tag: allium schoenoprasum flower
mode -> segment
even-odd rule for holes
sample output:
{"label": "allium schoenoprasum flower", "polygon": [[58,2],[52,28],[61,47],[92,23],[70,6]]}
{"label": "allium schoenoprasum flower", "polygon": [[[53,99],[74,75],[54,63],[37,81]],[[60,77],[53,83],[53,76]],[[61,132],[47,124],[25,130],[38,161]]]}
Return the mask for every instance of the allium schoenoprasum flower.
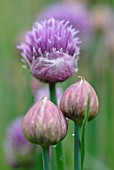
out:
{"label": "allium schoenoprasum flower", "polygon": [[78,123],[82,123],[83,120],[85,116],[87,108],[88,100],[89,96],[90,98],[90,106],[89,117],[88,121],[89,121],[95,118],[97,115],[99,107],[99,102],[98,97],[94,89],[83,77],[79,76],[80,80],[76,83],[72,84],[71,86],[67,88],[62,97],[60,101],[60,107],[61,111],[65,114],[65,116],[74,121]]}
{"label": "allium schoenoprasum flower", "polygon": [[66,119],[63,114],[58,107],[54,104],[46,97],[45,97],[33,105],[31,109],[27,112],[23,119],[22,124],[22,130],[26,139],[32,143],[38,144],[42,146],[48,147],[48,146],[57,144],[58,143],[63,139],[65,138],[67,131],[67,123]]}
{"label": "allium schoenoprasum flower", "polygon": [[22,118],[18,118],[13,122],[12,122],[10,126],[8,128],[5,140],[4,141],[4,146],[5,156],[8,163],[11,167],[12,167],[29,166],[33,164],[34,160],[33,158],[34,152],[34,148],[35,146],[29,142],[27,141],[22,132],[22,128],[21,126],[22,122]]}
{"label": "allium schoenoprasum flower", "polygon": [[[35,92],[37,93],[34,93],[35,103],[41,99],[41,98],[45,96],[49,98],[50,98],[49,90],[48,87],[44,87],[39,89]],[[57,101],[58,105],[59,105],[61,97],[62,97],[63,93],[62,88],[58,86],[57,87],[57,92],[56,90],[57,96]]]}
{"label": "allium schoenoprasum flower", "polygon": [[51,17],[55,18],[56,19],[60,20],[64,19],[65,21],[69,21],[69,24],[73,25],[73,27],[79,30],[79,36],[81,36],[81,39],[82,43],[85,42],[85,38],[86,40],[91,37],[89,36],[92,34],[93,30],[92,22],[89,10],[83,5],[79,3],[67,3],[63,2],[65,3],[55,3],[51,5],[50,5],[43,10],[39,15],[37,19],[38,20],[46,18],[47,19]]}
{"label": "allium schoenoprasum flower", "polygon": [[65,80],[70,77],[74,73],[77,71],[77,64],[79,52],[80,51],[79,44],[80,42],[77,36],[78,31],[70,25],[68,21],[60,20],[60,21],[53,18],[50,18],[50,19],[35,23],[31,31],[28,31],[25,37],[25,42],[24,42],[18,46],[22,53],[21,54],[25,63],[27,64],[33,76],[34,76],[42,81],[49,83],[61,82]]}

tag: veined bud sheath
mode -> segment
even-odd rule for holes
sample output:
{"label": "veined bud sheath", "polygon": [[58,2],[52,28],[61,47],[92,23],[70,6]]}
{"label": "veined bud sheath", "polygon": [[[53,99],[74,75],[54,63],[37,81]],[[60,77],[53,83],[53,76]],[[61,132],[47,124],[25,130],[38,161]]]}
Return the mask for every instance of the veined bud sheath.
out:
{"label": "veined bud sheath", "polygon": [[60,109],[64,114],[65,116],[74,121],[81,124],[83,120],[87,109],[88,101],[89,100],[90,100],[89,109],[89,117],[88,121],[92,120],[97,114],[99,106],[99,103],[98,98],[95,91],[91,85],[82,77],[80,75],[81,80],[74,84],[69,87],[64,93],[61,99],[60,104]]}
{"label": "veined bud sheath", "polygon": [[37,144],[47,147],[50,145],[54,145],[61,141],[66,135],[67,131],[67,122],[63,114],[56,105],[55,105],[46,97],[44,97],[31,108],[27,113],[23,119],[22,126],[22,130],[26,139],[31,142]]}

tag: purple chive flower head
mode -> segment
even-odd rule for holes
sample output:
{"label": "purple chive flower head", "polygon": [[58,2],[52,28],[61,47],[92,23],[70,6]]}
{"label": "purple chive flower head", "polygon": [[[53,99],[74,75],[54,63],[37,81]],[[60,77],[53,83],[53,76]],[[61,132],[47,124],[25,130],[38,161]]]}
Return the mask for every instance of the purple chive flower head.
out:
{"label": "purple chive flower head", "polygon": [[9,126],[4,143],[5,154],[7,161],[8,162],[10,166],[14,167],[18,167],[24,165],[29,165],[33,163],[33,159],[34,145],[33,145],[25,139],[25,138],[22,132],[22,128],[21,126],[22,120],[23,119],[19,118],[16,120]]}
{"label": "purple chive flower head", "polygon": [[75,72],[77,71],[77,64],[79,52],[79,48],[78,46],[80,42],[77,37],[76,34],[77,36],[78,31],[71,26],[67,20],[67,22],[63,20],[60,21],[53,18],[50,18],[50,19],[42,21],[43,22],[36,22],[33,27],[31,31],[28,31],[25,38],[25,42],[18,46],[22,53],[21,52],[24,61],[29,67],[30,68],[30,72],[37,78],[45,82],[51,83],[60,82],[64,81],[65,80],[69,77]]}
{"label": "purple chive flower head", "polygon": [[45,18],[47,19],[52,17],[56,19],[61,20],[69,21],[69,25],[71,24],[75,28],[79,30],[79,35],[81,36],[82,44],[84,40],[85,42],[85,37],[87,40],[87,38],[92,32],[93,31],[91,17],[89,12],[85,6],[79,3],[54,3],[54,4],[49,6],[44,9],[38,17],[37,20],[43,19]]}
{"label": "purple chive flower head", "polygon": [[27,113],[24,117],[22,123],[22,128],[24,135],[29,142],[30,140],[30,142],[44,146],[54,145],[61,141],[66,136],[67,130],[67,122],[63,114],[58,107],[51,102],[47,97],[45,97],[43,98],[35,104],[33,106]]}
{"label": "purple chive flower head", "polygon": [[90,104],[89,121],[96,117],[98,111],[99,105],[99,103],[97,95],[95,91],[91,85],[82,77],[80,75],[81,80],[76,83],[72,85],[67,89],[66,90],[63,95],[60,102],[60,107],[61,111],[65,114],[65,116],[74,121],[78,123],[82,123],[83,119],[84,119],[87,108],[88,100],[90,96]]}

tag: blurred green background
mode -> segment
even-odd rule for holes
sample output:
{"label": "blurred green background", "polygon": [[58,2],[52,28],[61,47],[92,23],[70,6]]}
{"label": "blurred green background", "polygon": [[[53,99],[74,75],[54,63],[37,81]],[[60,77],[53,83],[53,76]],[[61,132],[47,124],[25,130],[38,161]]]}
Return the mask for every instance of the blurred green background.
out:
{"label": "blurred green background", "polygon": [[[52,1],[46,0],[36,0],[32,1],[28,0],[0,0],[0,116],[0,170],[9,170],[11,169],[6,162],[5,157],[4,159],[3,143],[6,129],[9,123],[17,117],[25,113],[33,103],[33,98],[30,85],[30,73],[26,70],[22,69],[22,64],[19,55],[16,50],[17,38],[20,33],[27,29],[30,29],[38,14],[47,4],[52,3]],[[79,70],[77,74],[65,82],[61,84],[65,90],[72,82],[77,81],[77,76],[80,75],[84,76],[94,87],[99,97],[100,103],[99,115],[96,119],[88,124],[86,131],[86,153],[85,170],[113,170],[114,168],[114,114],[114,53],[110,50],[105,49],[103,35],[100,33],[95,35],[93,43],[89,48],[87,52],[83,53],[79,62]],[[67,170],[73,169],[73,135],[72,137],[73,129],[73,124],[74,123],[70,122],[69,127],[69,131],[67,136],[64,141],[65,154],[66,164]],[[110,4],[113,11],[114,0],[92,0],[87,4],[89,4],[90,10],[97,4],[109,6]],[[114,27],[113,32],[114,34]]]}

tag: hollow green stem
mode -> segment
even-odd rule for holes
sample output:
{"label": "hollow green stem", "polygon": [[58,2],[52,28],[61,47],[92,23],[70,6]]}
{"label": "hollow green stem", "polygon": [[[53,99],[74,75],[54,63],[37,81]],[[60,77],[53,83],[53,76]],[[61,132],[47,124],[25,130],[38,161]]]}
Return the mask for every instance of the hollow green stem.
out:
{"label": "hollow green stem", "polygon": [[51,170],[50,162],[49,155],[49,147],[42,147],[42,152],[43,160],[43,164],[44,170]]}
{"label": "hollow green stem", "polygon": [[51,101],[56,105],[57,105],[56,90],[56,85],[54,84],[49,84],[50,98]]}
{"label": "hollow green stem", "polygon": [[[64,155],[62,143],[61,142],[54,148],[53,148],[52,152],[56,151],[55,152],[54,154],[53,152],[54,158],[55,159],[57,160],[53,160],[53,164],[57,165],[56,166],[56,169],[60,170],[64,170],[65,169],[64,166]],[[56,105],[57,105],[56,88],[56,85],[54,84],[49,84],[50,98],[51,101]],[[55,170],[55,167],[54,168]]]}
{"label": "hollow green stem", "polygon": [[81,135],[81,125],[79,125],[74,122],[74,170],[81,170],[81,143],[80,139]]}
{"label": "hollow green stem", "polygon": [[82,123],[81,136],[81,170],[83,170],[84,161],[85,157],[85,132],[88,121],[90,109],[90,95],[89,93],[87,106],[86,113],[84,119]]}

